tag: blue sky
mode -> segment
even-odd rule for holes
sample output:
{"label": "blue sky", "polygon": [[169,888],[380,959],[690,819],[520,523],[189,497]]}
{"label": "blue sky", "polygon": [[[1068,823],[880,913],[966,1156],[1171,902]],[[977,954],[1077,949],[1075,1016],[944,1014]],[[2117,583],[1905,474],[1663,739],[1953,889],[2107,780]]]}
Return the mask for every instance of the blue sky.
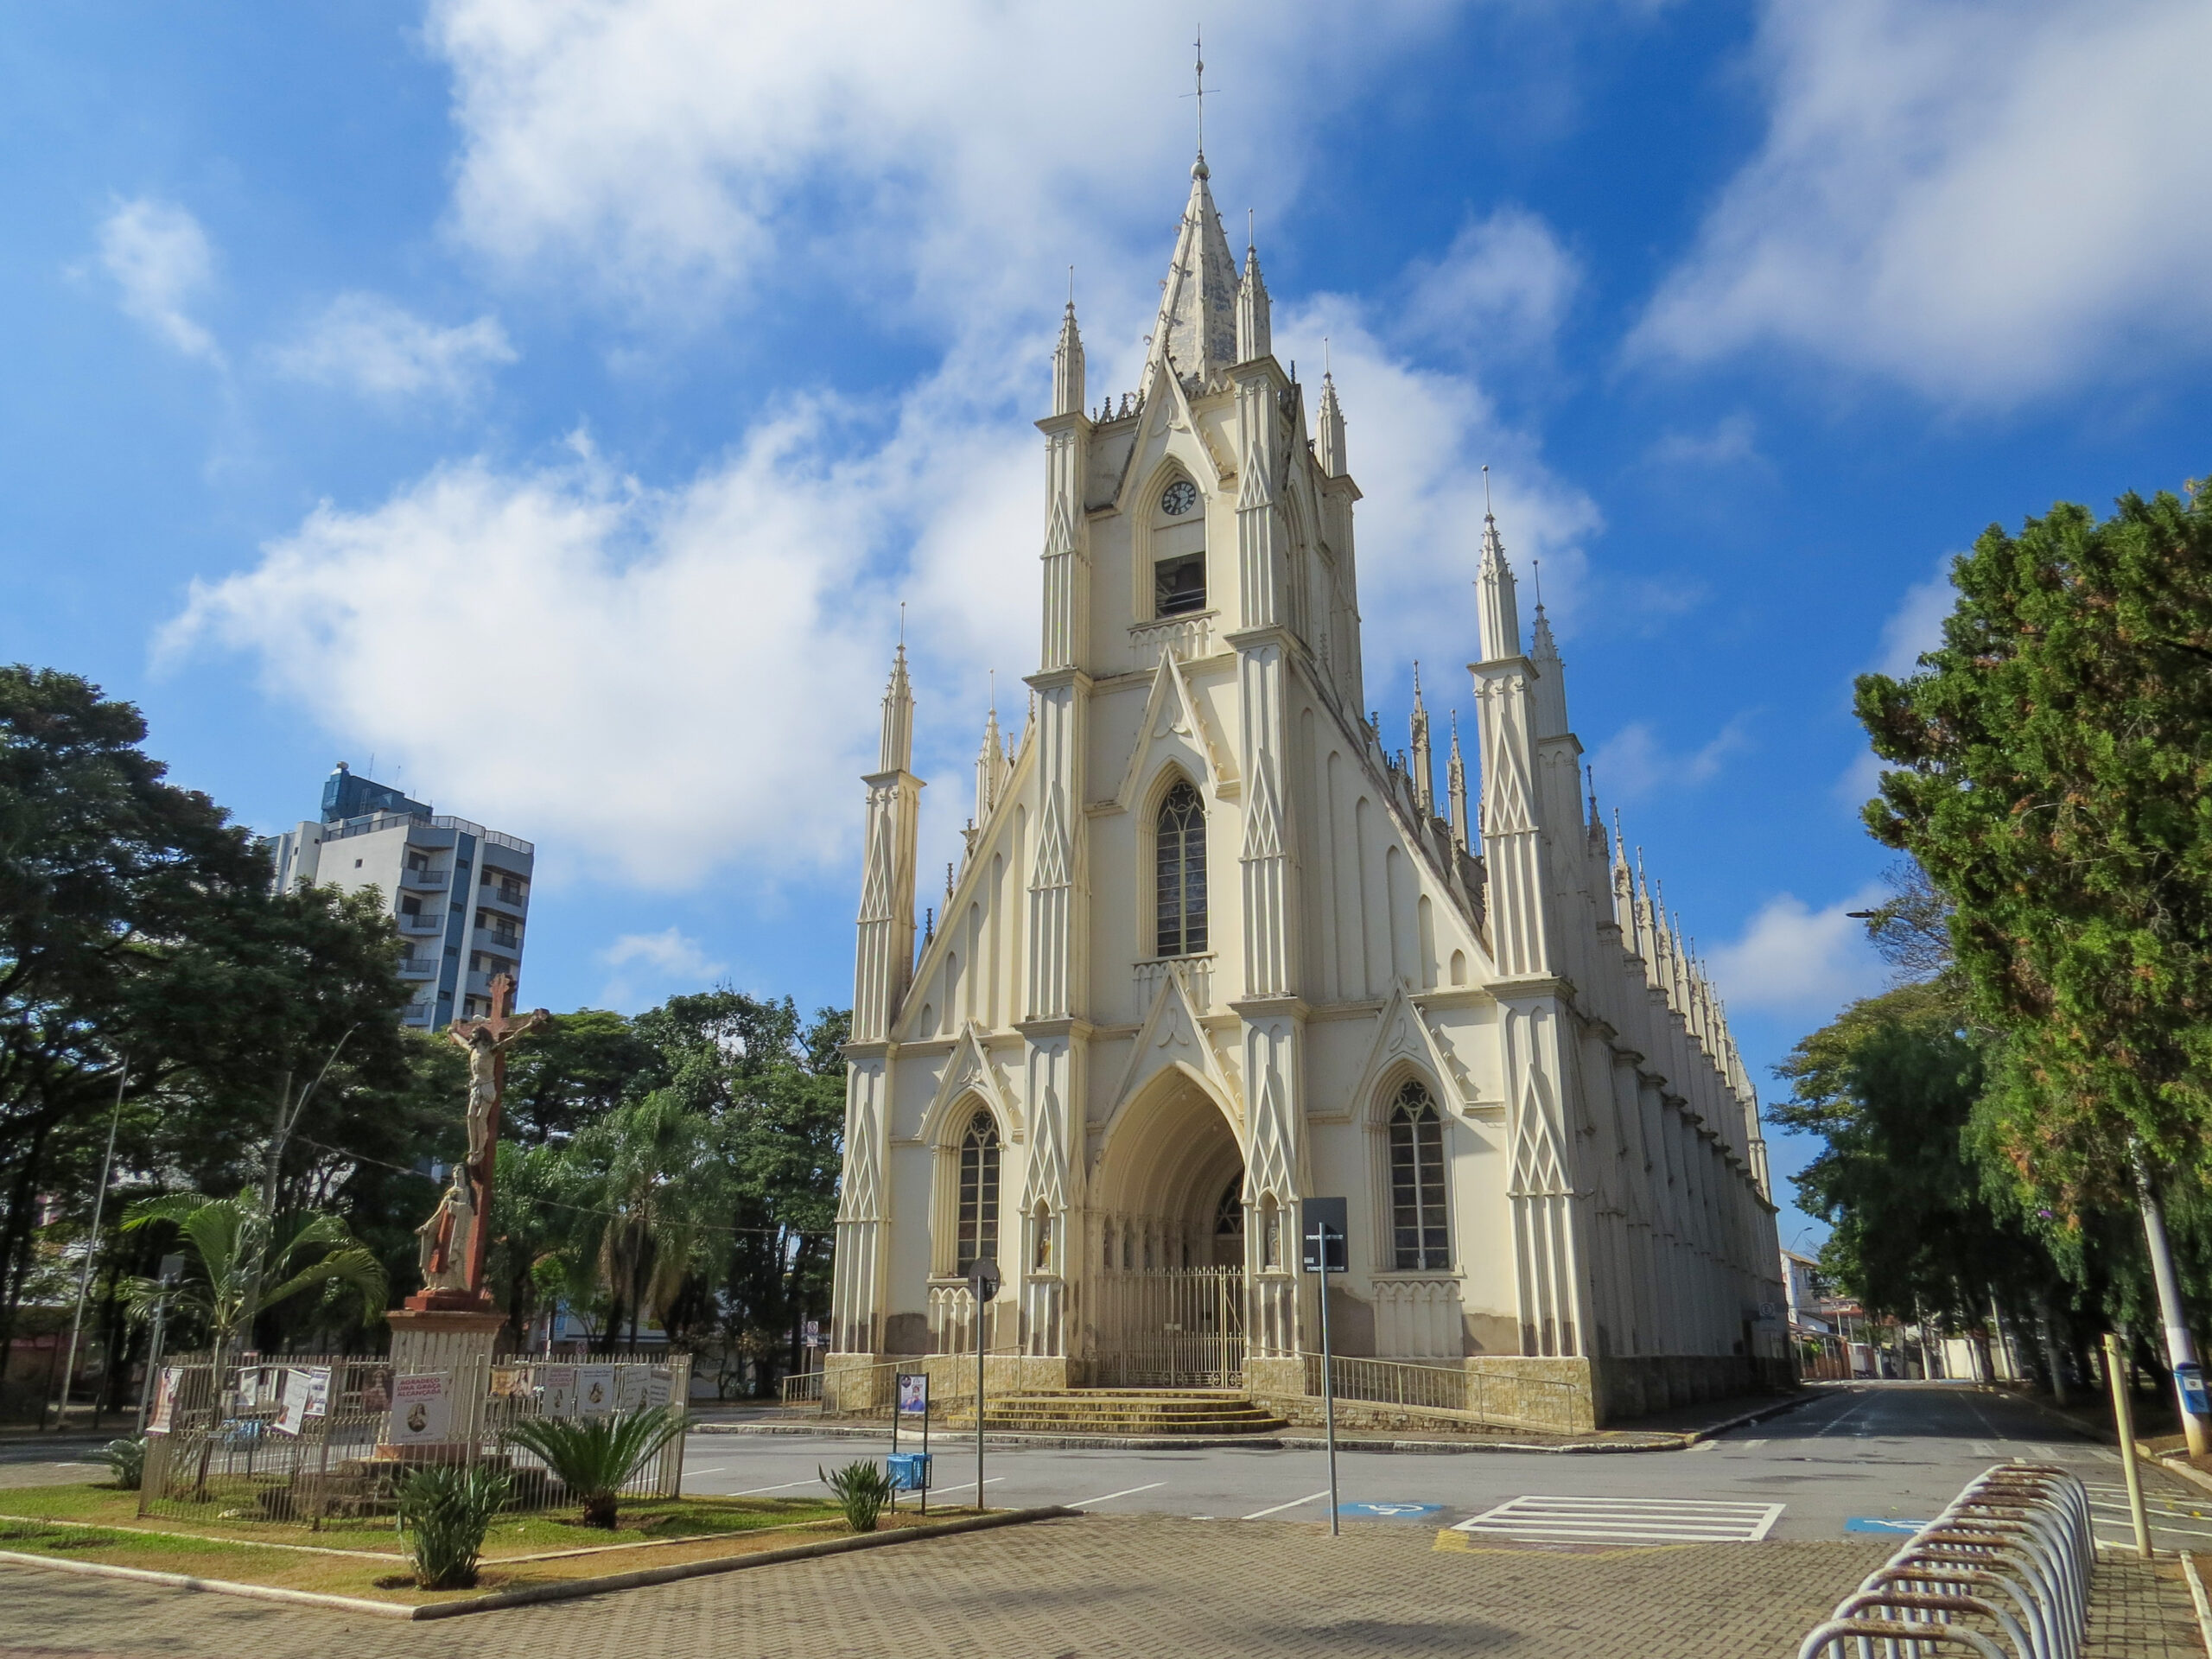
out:
{"label": "blue sky", "polygon": [[[308,813],[335,758],[539,845],[530,1000],[635,1007],[719,977],[813,1005],[847,1000],[861,771],[902,599],[917,652],[928,855],[949,856],[988,690],[1033,666],[1043,408],[1051,334],[1073,264],[1095,393],[1133,385],[1192,148],[1188,7],[447,2],[412,14],[383,5],[17,8],[0,37],[0,655],[81,671],[143,706],[175,774],[270,830]],[[1937,571],[1987,523],[2202,473],[2212,317],[2212,106],[2200,94],[2212,14],[2175,1],[1688,4],[1278,1],[1208,8],[1208,152],[1224,213],[1254,211],[1285,353],[1315,383],[1325,334],[1351,427],[1371,703],[1400,731],[1416,656],[1434,709],[1465,703],[1481,465],[1490,463],[1510,552],[1538,557],[1598,781],[1707,955],[1755,1069],[1880,977],[1847,920],[1885,861],[1855,824],[1867,777],[1847,701],[1853,673],[1910,660],[1943,609]]]}

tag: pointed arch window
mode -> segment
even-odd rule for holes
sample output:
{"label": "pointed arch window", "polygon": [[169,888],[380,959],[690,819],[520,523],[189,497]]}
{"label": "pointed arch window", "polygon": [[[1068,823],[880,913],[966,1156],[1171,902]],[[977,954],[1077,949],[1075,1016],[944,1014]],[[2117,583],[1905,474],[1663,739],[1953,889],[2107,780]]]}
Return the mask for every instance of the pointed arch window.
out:
{"label": "pointed arch window", "polygon": [[1242,1238],[1244,1229],[1244,1214],[1242,1195],[1243,1180],[1241,1177],[1231,1179],[1217,1204],[1214,1232],[1217,1238]]}
{"label": "pointed arch window", "polygon": [[986,1257],[996,1260],[998,1242],[1000,1144],[995,1122],[987,1111],[976,1110],[960,1144],[957,1272],[963,1276],[976,1260]]}
{"label": "pointed arch window", "polygon": [[1418,1081],[1408,1081],[1399,1091],[1389,1122],[1394,1266],[1399,1270],[1440,1271],[1449,1268],[1449,1247],[1440,1116],[1428,1090]]}
{"label": "pointed arch window", "polygon": [[1156,956],[1165,957],[1205,954],[1207,949],[1205,813],[1198,793],[1187,780],[1178,781],[1161,804],[1156,825],[1156,875],[1157,913]]}

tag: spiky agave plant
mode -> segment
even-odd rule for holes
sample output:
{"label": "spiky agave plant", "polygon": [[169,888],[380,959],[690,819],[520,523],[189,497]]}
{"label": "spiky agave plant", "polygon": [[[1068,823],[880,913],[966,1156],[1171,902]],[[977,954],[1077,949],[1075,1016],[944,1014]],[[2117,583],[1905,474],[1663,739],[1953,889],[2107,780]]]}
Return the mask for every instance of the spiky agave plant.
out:
{"label": "spiky agave plant", "polygon": [[830,1475],[817,1466],[817,1476],[829,1486],[842,1508],[849,1527],[857,1534],[874,1531],[880,1511],[893,1493],[888,1476],[881,1465],[868,1460],[855,1460]]}
{"label": "spiky agave plant", "polygon": [[148,1447],[146,1440],[143,1437],[115,1439],[94,1456],[111,1471],[116,1485],[124,1491],[138,1491],[142,1484]]}
{"label": "spiky agave plant", "polygon": [[401,1522],[407,1528],[418,1587],[428,1590],[468,1588],[474,1585],[483,1541],[492,1520],[511,1495],[512,1483],[505,1473],[486,1465],[442,1465],[423,1467],[409,1474],[397,1489]]}
{"label": "spiky agave plant", "polygon": [[537,1455],[582,1503],[582,1522],[587,1525],[611,1529],[616,1525],[620,1491],[638,1471],[684,1429],[683,1413],[671,1407],[630,1414],[617,1413],[577,1420],[525,1417],[507,1430],[507,1441]]}

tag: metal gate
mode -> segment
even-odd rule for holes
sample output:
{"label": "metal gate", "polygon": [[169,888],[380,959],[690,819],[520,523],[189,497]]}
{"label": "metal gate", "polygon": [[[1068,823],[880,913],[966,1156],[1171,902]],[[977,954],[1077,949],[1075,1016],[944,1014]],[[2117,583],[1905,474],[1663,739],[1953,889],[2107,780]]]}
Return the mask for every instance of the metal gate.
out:
{"label": "metal gate", "polygon": [[1152,1270],[1103,1270],[1098,1284],[1099,1348],[1093,1370],[1095,1385],[1105,1387],[1239,1387],[1242,1382],[1245,1353],[1245,1275],[1240,1267]]}

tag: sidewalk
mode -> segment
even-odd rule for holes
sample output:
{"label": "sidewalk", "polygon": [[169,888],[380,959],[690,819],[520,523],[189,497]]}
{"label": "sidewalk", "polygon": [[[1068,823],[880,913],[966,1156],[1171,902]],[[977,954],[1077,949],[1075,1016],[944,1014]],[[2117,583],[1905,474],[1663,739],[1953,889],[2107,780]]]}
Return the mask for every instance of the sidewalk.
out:
{"label": "sidewalk", "polygon": [[[1787,1395],[1749,1395],[1671,1409],[1615,1429],[1557,1434],[1519,1427],[1402,1429],[1385,1433],[1344,1430],[1336,1438],[1340,1450],[1441,1452],[1589,1452],[1677,1451],[1715,1433],[1798,1408],[1822,1397],[1815,1389]],[[1230,1436],[1110,1436],[1090,1434],[1031,1434],[986,1430],[985,1445],[1014,1448],[1101,1450],[1319,1449],[1325,1439],[1311,1427],[1301,1425],[1279,1433]],[[795,1435],[863,1440],[888,1440],[888,1419],[822,1418],[809,1408],[766,1405],[749,1409],[740,1407],[695,1410],[694,1433]],[[972,1443],[972,1428],[961,1435]]]}
{"label": "sidewalk", "polygon": [[1883,1544],[1764,1542],[1594,1552],[1559,1548],[1438,1551],[1433,1529],[1398,1522],[1356,1522],[1335,1540],[1319,1526],[1142,1516],[1081,1516],[533,1609],[423,1626],[0,1567],[10,1615],[0,1658],[69,1651],[113,1659],[461,1659],[489,1652],[527,1652],[536,1659],[838,1659],[892,1654],[912,1659],[1152,1659],[1185,1654],[1224,1659],[1400,1659],[1510,1651],[1517,1659],[1646,1659],[1653,1654],[1762,1659],[1785,1654],[1886,1551]]}

